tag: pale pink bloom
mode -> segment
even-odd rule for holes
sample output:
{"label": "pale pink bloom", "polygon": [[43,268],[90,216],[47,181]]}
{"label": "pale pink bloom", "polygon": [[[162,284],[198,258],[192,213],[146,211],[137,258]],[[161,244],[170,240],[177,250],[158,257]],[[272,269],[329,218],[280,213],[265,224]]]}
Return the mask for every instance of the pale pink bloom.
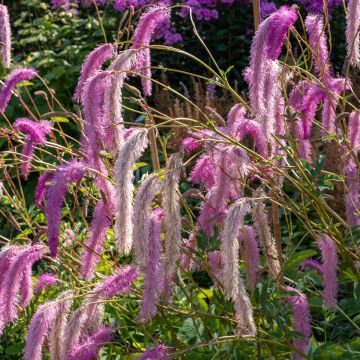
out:
{"label": "pale pink bloom", "polygon": [[132,133],[130,137],[122,144],[119,150],[118,157],[115,163],[114,168],[116,182],[116,197],[117,203],[115,223],[115,231],[117,242],[117,249],[122,254],[128,255],[132,249],[133,237],[133,225],[132,221],[133,211],[133,193],[134,189],[133,180],[133,168],[137,159],[139,158],[147,146],[148,142],[147,133],[147,129],[138,129]]}
{"label": "pale pink bloom", "polygon": [[54,286],[58,281],[53,273],[46,273],[41,275],[40,275],[37,281],[35,288],[35,292],[36,294],[40,294],[44,288]]}
{"label": "pale pink bloom", "polygon": [[317,238],[317,243],[321,251],[322,257],[322,264],[323,286],[323,299],[326,305],[336,310],[337,304],[338,282],[337,272],[338,259],[336,246],[332,239],[326,234],[322,234]]}
{"label": "pale pink bloom", "polygon": [[204,185],[208,191],[214,185],[215,181],[214,175],[215,171],[215,167],[214,160],[212,156],[208,154],[202,154],[198,159],[195,165],[190,174],[189,181],[196,183],[200,183]]}
{"label": "pale pink bloom", "polygon": [[1,59],[2,63],[5,68],[10,68],[11,62],[11,30],[9,16],[7,6],[4,5],[0,5],[0,39],[1,55]]}
{"label": "pale pink bloom", "polygon": [[310,313],[307,299],[305,294],[291,287],[287,287],[286,290],[297,293],[297,295],[287,297],[287,300],[291,305],[293,312],[293,326],[294,330],[302,334],[302,339],[293,340],[293,346],[301,353],[293,352],[295,360],[304,360],[307,358],[300,353],[306,354],[308,346],[311,333],[310,320]]}
{"label": "pale pink bloom", "polygon": [[222,273],[225,261],[224,260],[223,256],[220,251],[213,251],[207,253],[207,265],[209,268],[211,272],[211,274],[221,282],[222,282],[222,277],[223,273]]}
{"label": "pale pink bloom", "polygon": [[360,66],[360,37],[359,33],[360,21],[360,4],[359,0],[349,0],[348,4],[347,25],[346,33],[347,47],[347,54],[350,64],[354,66]]}
{"label": "pale pink bloom", "polygon": [[115,55],[115,46],[112,44],[104,44],[99,46],[90,52],[87,56],[82,66],[81,72],[76,89],[74,96],[74,101],[80,102],[82,98],[85,82],[91,77],[99,70],[105,61],[112,59]]}

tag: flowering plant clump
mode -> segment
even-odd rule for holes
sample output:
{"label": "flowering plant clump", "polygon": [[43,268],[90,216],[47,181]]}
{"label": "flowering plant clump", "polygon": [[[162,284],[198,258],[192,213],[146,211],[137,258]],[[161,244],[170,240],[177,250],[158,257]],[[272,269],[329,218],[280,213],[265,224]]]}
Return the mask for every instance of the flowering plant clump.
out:
{"label": "flowering plant clump", "polygon": [[[68,110],[43,78],[34,68],[18,67],[11,62],[9,12],[1,6],[0,27],[7,31],[2,42],[2,62],[9,71],[0,87],[1,138],[6,149],[0,154],[0,212],[11,228],[1,236],[0,263],[0,346],[16,335],[24,340],[6,346],[5,353],[23,354],[24,359],[108,359],[129,358],[148,359],[285,358],[304,359],[339,354],[355,359],[358,353],[359,292],[360,168],[360,103],[354,71],[360,67],[360,1],[349,0],[346,9],[346,58],[343,74],[337,74],[330,64],[330,22],[326,5],[303,18],[297,6],[276,6],[265,16],[260,14],[269,4],[254,2],[255,24],[259,24],[252,40],[248,66],[242,73],[248,88],[240,90],[229,81],[230,68],[223,70],[198,32],[193,17],[208,20],[216,15],[216,2],[190,2],[185,5],[114,2],[113,7],[121,12],[129,7],[146,7],[127,42],[108,43],[103,22],[104,42],[91,50],[85,59],[72,97],[74,108]],[[175,11],[188,16],[195,36],[208,55],[208,60],[200,59],[184,49],[152,44],[169,25]],[[200,75],[190,68],[162,67],[151,60],[155,52],[185,57],[204,69]],[[184,78],[204,83],[205,103],[191,94]],[[8,104],[18,103],[27,117],[12,116]],[[76,6],[108,6],[108,1],[76,1]],[[171,85],[164,73],[181,73],[182,83]],[[208,105],[225,93],[226,106],[223,110]],[[53,8],[75,8],[69,1],[52,1]],[[157,97],[170,98],[170,105],[160,109],[155,101]],[[65,126],[76,126],[81,134],[75,139]],[[39,111],[38,98],[46,101],[46,112]],[[170,145],[171,139],[177,139],[181,136],[175,147]],[[177,116],[182,105],[187,111]]]}

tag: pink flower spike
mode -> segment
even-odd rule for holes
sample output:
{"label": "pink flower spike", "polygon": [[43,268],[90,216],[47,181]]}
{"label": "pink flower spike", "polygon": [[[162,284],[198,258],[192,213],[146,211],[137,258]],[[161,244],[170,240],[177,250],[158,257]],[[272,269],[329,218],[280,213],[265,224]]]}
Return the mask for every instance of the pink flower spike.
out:
{"label": "pink flower spike", "polygon": [[1,55],[1,59],[2,63],[5,68],[10,68],[11,62],[11,30],[9,16],[7,6],[4,5],[0,5],[0,39]]}
{"label": "pink flower spike", "polygon": [[54,174],[51,186],[49,186],[46,192],[46,199],[45,214],[48,224],[47,231],[48,241],[52,257],[56,257],[57,253],[57,245],[59,234],[59,230],[61,219],[61,206],[64,200],[70,184],[81,179],[84,175],[86,169],[83,163],[74,160],[64,165],[60,166],[58,170]]}
{"label": "pink flower spike", "polygon": [[169,359],[168,355],[166,353],[165,349],[166,349],[164,345],[158,345],[154,347],[149,349],[143,353],[139,358],[138,356],[138,360],[164,360]]}
{"label": "pink flower spike", "polygon": [[86,58],[82,66],[81,72],[75,92],[74,96],[74,100],[78,102],[81,101],[86,81],[96,73],[101,67],[105,61],[112,59],[115,55],[115,46],[112,44],[104,44],[99,46],[90,52]]}
{"label": "pink flower spike", "polygon": [[317,238],[317,243],[321,251],[323,261],[322,262],[323,286],[323,299],[326,305],[336,310],[337,304],[338,282],[337,271],[338,259],[336,246],[332,239],[326,234],[322,234]]}
{"label": "pink flower spike", "polygon": [[113,337],[113,331],[114,331],[113,327],[109,327],[101,326],[95,333],[87,337],[81,341],[70,350],[65,360],[93,360],[97,358],[99,352],[101,347],[106,343],[111,341]]}
{"label": "pink flower spike", "polygon": [[307,299],[305,294],[291,287],[287,287],[286,290],[297,293],[298,295],[291,296],[287,297],[287,300],[290,304],[292,308],[293,312],[293,326],[294,330],[302,334],[304,338],[300,339],[293,340],[294,347],[301,353],[295,352],[294,351],[294,356],[295,360],[305,360],[305,357],[300,353],[306,354],[310,336],[311,332],[310,321],[310,313]]}
{"label": "pink flower spike", "polygon": [[21,69],[16,69],[11,72],[6,78],[3,86],[0,92],[0,111],[5,112],[6,109],[11,97],[12,92],[15,90],[17,84],[23,81],[33,79],[37,74],[36,70],[32,68],[19,68]]}
{"label": "pink flower spike", "polygon": [[346,33],[347,47],[347,54],[350,64],[355,67],[360,65],[360,36],[358,30],[360,26],[360,4],[359,0],[349,0],[348,4],[347,25]]}
{"label": "pink flower spike", "polygon": [[320,261],[312,259],[307,259],[303,261],[302,261],[300,265],[302,269],[303,268],[308,268],[312,269],[316,271],[320,274],[322,274],[322,265],[320,262]]}
{"label": "pink flower spike", "polygon": [[46,193],[47,183],[51,181],[55,173],[51,172],[46,172],[39,177],[36,187],[35,192],[35,203],[38,208],[39,208],[44,197]]}
{"label": "pink flower spike", "polygon": [[44,288],[54,286],[58,281],[53,273],[46,273],[41,275],[40,275],[36,284],[35,288],[35,292],[36,294],[40,294]]}
{"label": "pink flower spike", "polygon": [[14,122],[13,127],[18,130],[26,133],[34,144],[38,145],[42,145],[46,143],[46,135],[51,132],[52,128],[50,122],[46,121],[36,122],[26,118],[19,118]]}

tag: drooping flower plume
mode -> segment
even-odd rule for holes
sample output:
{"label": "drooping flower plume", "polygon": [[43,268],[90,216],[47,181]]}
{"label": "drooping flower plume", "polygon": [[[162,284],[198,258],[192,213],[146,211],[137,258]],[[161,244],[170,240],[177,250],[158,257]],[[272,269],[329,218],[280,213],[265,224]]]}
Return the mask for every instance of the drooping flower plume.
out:
{"label": "drooping flower plume", "polygon": [[36,294],[40,294],[44,288],[54,286],[58,281],[53,273],[46,273],[41,275],[40,275],[37,281],[35,288],[35,292]]}
{"label": "drooping flower plume", "polygon": [[293,345],[300,353],[294,351],[294,358],[297,360],[305,360],[306,357],[301,355],[301,353],[306,354],[310,336],[311,332],[310,321],[310,313],[307,299],[306,295],[296,289],[287,286],[286,290],[297,293],[297,295],[287,297],[287,300],[290,304],[292,308],[293,312],[293,329],[303,335],[302,339],[293,340]]}
{"label": "drooping flower plume", "polygon": [[15,89],[17,84],[23,81],[33,79],[37,74],[36,70],[32,68],[21,68],[14,70],[7,76],[0,92],[0,111],[5,112],[6,109],[11,97],[12,93]]}
{"label": "drooping flower plume", "polygon": [[166,353],[166,349],[164,345],[158,345],[154,347],[149,349],[142,354],[138,359],[139,360],[165,360],[169,358]]}
{"label": "drooping flower plume", "polygon": [[80,102],[83,94],[86,81],[96,73],[106,61],[112,59],[115,55],[115,46],[112,44],[104,44],[100,45],[88,54],[82,66],[81,72],[75,92],[74,97],[74,101]]}
{"label": "drooping flower plume", "polygon": [[360,66],[360,36],[359,32],[360,22],[360,2],[357,0],[349,0],[348,4],[347,25],[346,33],[347,47],[347,54],[350,64],[354,66]]}
{"label": "drooping flower plume", "polygon": [[34,153],[35,146],[43,146],[46,142],[46,135],[50,133],[52,129],[50,122],[44,121],[36,122],[26,118],[19,118],[14,122],[13,127],[18,130],[26,133],[27,134],[22,151],[21,162],[21,173],[26,181],[28,177],[30,172],[31,167],[31,163]]}
{"label": "drooping flower plume", "polygon": [[171,288],[171,284],[176,272],[177,262],[180,258],[180,248],[182,239],[181,230],[181,225],[180,202],[178,191],[179,191],[179,182],[182,169],[182,153],[174,153],[168,160],[166,166],[166,173],[162,195],[162,207],[166,218],[165,225],[165,231],[166,235],[165,240],[165,247],[164,270],[165,275],[164,284],[164,293],[166,297],[169,297]]}
{"label": "drooping flower plume", "polygon": [[338,280],[337,273],[338,259],[336,246],[332,239],[326,234],[322,234],[317,238],[317,243],[321,251],[322,257],[322,264],[323,286],[323,299],[326,305],[334,309],[336,308],[337,304]]}
{"label": "drooping flower plume", "polygon": [[71,293],[66,292],[61,294],[60,298],[56,300],[48,302],[39,306],[30,323],[26,339],[24,354],[24,360],[42,360],[41,350],[46,337],[50,332],[59,316],[63,316],[70,308],[72,301],[70,298]]}
{"label": "drooping flower plume", "polygon": [[50,182],[53,177],[54,174],[51,172],[47,172],[39,176],[35,191],[35,203],[37,207],[40,207],[42,201],[45,196],[48,183]]}
{"label": "drooping flower plume", "polygon": [[2,63],[5,68],[9,68],[11,64],[11,30],[8,11],[7,6],[3,5],[0,4],[0,39],[1,55],[1,59]]}
{"label": "drooping flower plume", "polygon": [[58,170],[54,174],[51,186],[49,186],[46,192],[46,198],[45,215],[48,223],[47,230],[48,241],[52,257],[56,257],[57,253],[59,230],[61,219],[61,206],[64,200],[70,184],[81,179],[84,175],[86,169],[84,164],[80,161],[74,160],[66,164],[60,166]]}
{"label": "drooping flower plume", "polygon": [[119,252],[125,254],[129,254],[131,250],[133,241],[133,225],[132,221],[133,211],[133,193],[134,189],[133,180],[133,167],[136,161],[141,155],[148,144],[147,133],[147,129],[140,129],[133,132],[129,138],[120,146],[118,157],[115,163],[114,170],[117,183],[116,188],[117,203],[115,223],[115,230],[117,241],[117,247]]}
{"label": "drooping flower plume", "polygon": [[160,25],[165,22],[170,20],[170,8],[164,4],[160,3],[149,8],[141,17],[133,37],[133,44],[131,48],[135,50],[141,50],[137,62],[134,66],[134,70],[139,69],[144,78],[142,78],[143,89],[145,96],[150,96],[152,91],[151,82],[151,72],[150,68],[151,64],[149,46],[155,30]]}
{"label": "drooping flower plume", "polygon": [[112,339],[113,335],[112,335],[114,330],[112,327],[108,327],[102,326],[93,334],[87,337],[81,341],[70,350],[66,359],[67,360],[93,360],[97,358],[99,352],[101,347]]}

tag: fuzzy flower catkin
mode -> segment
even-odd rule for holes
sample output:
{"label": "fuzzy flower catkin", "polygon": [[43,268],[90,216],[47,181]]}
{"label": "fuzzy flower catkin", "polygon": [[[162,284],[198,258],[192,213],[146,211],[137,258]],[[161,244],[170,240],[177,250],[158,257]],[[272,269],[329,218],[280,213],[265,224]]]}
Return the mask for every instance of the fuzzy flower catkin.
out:
{"label": "fuzzy flower catkin", "polygon": [[143,240],[147,242],[148,252],[148,256],[146,265],[144,269],[144,288],[138,319],[145,322],[151,320],[156,315],[157,309],[156,305],[159,301],[162,283],[159,281],[163,276],[163,266],[161,256],[162,247],[161,230],[161,224],[158,217],[154,215],[150,216],[149,230],[146,239]]}
{"label": "fuzzy flower catkin", "polygon": [[35,203],[37,207],[40,207],[42,201],[45,196],[48,182],[50,182],[53,177],[54,174],[51,172],[47,172],[39,176],[39,178],[35,189]]}
{"label": "fuzzy flower catkin", "polygon": [[35,292],[36,294],[40,294],[44,288],[54,286],[58,281],[53,273],[46,273],[41,275],[40,275],[36,284],[35,288]]}
{"label": "fuzzy flower catkin", "polygon": [[297,19],[297,13],[295,9],[284,6],[282,6],[275,12],[261,23],[255,35],[251,48],[251,57],[248,77],[250,88],[249,92],[252,111],[256,114],[263,110],[264,103],[265,87],[265,76],[268,60],[276,60],[280,54],[283,42],[289,29]]}
{"label": "fuzzy flower catkin", "polygon": [[317,238],[317,243],[321,251],[322,257],[322,264],[323,286],[323,299],[326,305],[334,309],[337,307],[337,302],[338,282],[337,271],[338,259],[336,246],[332,239],[326,234],[322,234]]}
{"label": "fuzzy flower catkin", "polygon": [[22,296],[21,302],[23,306],[28,306],[32,293],[31,268],[34,263],[42,258],[47,250],[46,246],[37,243],[36,245],[24,248],[20,248],[18,252],[10,263],[10,268],[7,273],[3,283],[3,294],[0,299],[0,326],[1,332],[4,326],[8,323],[14,321],[17,317],[18,293],[21,292]]}
{"label": "fuzzy flower catkin", "polygon": [[360,4],[359,0],[349,0],[347,10],[348,10],[347,17],[346,42],[347,40],[347,54],[350,64],[355,67],[360,65],[360,37],[359,33],[360,23]]}
{"label": "fuzzy flower catkin", "polygon": [[172,155],[168,160],[166,166],[166,173],[163,187],[162,198],[162,206],[166,218],[165,225],[165,247],[164,270],[165,275],[164,284],[164,293],[167,298],[170,294],[171,288],[171,283],[176,272],[177,262],[180,258],[180,248],[182,239],[181,230],[181,225],[180,202],[178,191],[179,191],[179,181],[181,176],[183,155],[179,152]]}
{"label": "fuzzy flower catkin", "polygon": [[138,61],[134,66],[134,70],[140,69],[140,73],[147,78],[142,78],[143,89],[145,96],[150,96],[152,91],[151,88],[151,73],[150,68],[151,64],[150,55],[150,49],[146,47],[149,46],[155,30],[160,25],[165,22],[170,20],[170,8],[164,4],[160,3],[149,8],[147,12],[142,15],[133,37],[133,44],[131,49],[140,50]]}
{"label": "fuzzy flower catkin", "polygon": [[0,4],[0,39],[1,55],[1,59],[2,63],[5,68],[9,68],[11,64],[11,30],[8,11],[7,6],[3,5]]}
{"label": "fuzzy flower catkin", "polygon": [[[272,235],[267,214],[265,208],[264,203],[261,199],[253,200],[252,213],[252,217],[254,222],[254,226],[258,235],[259,240],[268,268],[269,273],[272,279],[277,279],[280,273],[281,269],[279,259],[280,254],[278,253],[274,237]],[[260,198],[263,194],[262,192],[258,192],[253,196]]]}
{"label": "fuzzy flower catkin", "polygon": [[147,133],[147,129],[140,129],[133,132],[129,138],[123,143],[119,150],[119,154],[114,166],[114,169],[116,181],[116,191],[117,203],[115,223],[115,230],[117,241],[117,248],[119,252],[126,255],[130,253],[132,247],[133,237],[133,225],[132,221],[133,211],[133,192],[134,188],[133,181],[133,168],[137,159],[139,158],[145,149],[148,143]]}
{"label": "fuzzy flower catkin", "polygon": [[112,340],[114,328],[110,327],[101,326],[95,333],[89,336],[84,339],[78,344],[73,347],[69,352],[66,360],[93,360],[97,358],[99,352],[101,347],[106,343]]}
{"label": "fuzzy flower catkin", "polygon": [[133,245],[134,243],[135,256],[138,264],[143,266],[144,264],[148,263],[150,247],[148,243],[150,228],[150,216],[151,204],[154,199],[156,193],[159,189],[160,185],[158,181],[158,177],[156,174],[152,174],[145,179],[138,190],[134,203],[133,220],[134,234]]}
{"label": "fuzzy flower catkin", "polygon": [[14,122],[13,127],[16,129],[26,133],[27,134],[22,151],[21,160],[21,172],[24,179],[27,180],[30,172],[31,167],[31,163],[34,153],[35,146],[40,146],[46,144],[46,135],[51,132],[52,128],[50,122],[44,121],[36,122],[26,118],[19,118]]}
{"label": "fuzzy flower catkin", "polygon": [[259,250],[255,232],[254,227],[245,225],[240,231],[239,240],[241,241],[243,258],[246,264],[249,277],[253,290],[256,286],[256,284],[258,277],[258,273],[260,262]]}
{"label": "fuzzy flower catkin", "polygon": [[17,84],[23,81],[33,79],[37,74],[36,70],[32,68],[21,68],[14,70],[7,76],[0,92],[0,111],[5,112],[7,106],[10,100],[12,92],[15,90]]}
{"label": "fuzzy flower catkin", "polygon": [[102,44],[90,52],[86,58],[82,66],[81,72],[75,92],[74,97],[74,101],[80,102],[82,98],[85,82],[91,77],[101,68],[105,61],[112,59],[115,55],[115,46],[112,44]]}
{"label": "fuzzy flower catkin", "polygon": [[329,61],[329,57],[323,19],[322,15],[317,15],[311,14],[306,17],[305,24],[306,29],[308,33],[309,39],[309,43],[312,50],[312,56],[313,54],[315,68],[320,78],[324,83],[328,83],[331,78],[331,75]]}
{"label": "fuzzy flower catkin", "polygon": [[[311,332],[310,321],[310,313],[307,299],[305,294],[291,287],[287,287],[286,290],[297,293],[296,295],[287,297],[287,300],[290,304],[292,308],[293,312],[293,326],[294,330],[302,334],[302,339],[293,340],[293,344],[296,349],[301,353],[306,354],[310,336]],[[306,357],[303,356],[297,352],[294,352],[294,356],[295,360],[305,360]]]}
{"label": "fuzzy flower catkin", "polygon": [[158,345],[154,347],[149,349],[143,353],[139,358],[138,356],[138,360],[164,360],[169,358],[166,353],[165,349],[166,349],[164,345]]}
{"label": "fuzzy flower catkin", "polygon": [[58,170],[54,174],[51,186],[49,186],[46,192],[46,198],[45,215],[48,224],[47,229],[47,235],[52,257],[56,257],[59,233],[59,229],[61,220],[61,206],[64,200],[70,184],[81,179],[84,175],[85,171],[85,165],[79,161],[74,160],[64,165],[61,165]]}
{"label": "fuzzy flower catkin", "polygon": [[[72,300],[68,299],[70,292],[61,293],[61,299],[48,302],[39,306],[30,323],[26,339],[24,354],[24,360],[42,360],[41,350],[46,337],[51,330],[59,316],[64,316],[63,312],[70,308]],[[66,304],[62,304],[63,301]]]}

